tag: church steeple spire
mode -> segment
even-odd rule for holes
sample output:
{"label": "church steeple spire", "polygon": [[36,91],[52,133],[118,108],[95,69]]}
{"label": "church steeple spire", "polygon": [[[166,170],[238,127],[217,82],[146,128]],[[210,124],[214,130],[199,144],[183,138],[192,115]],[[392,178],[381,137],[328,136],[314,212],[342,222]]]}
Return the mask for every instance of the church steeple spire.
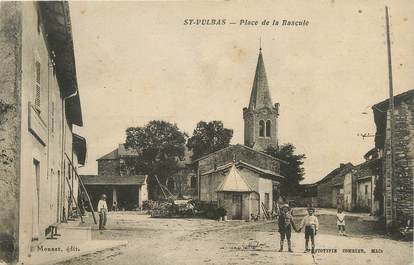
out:
{"label": "church steeple spire", "polygon": [[249,109],[253,110],[256,109],[260,109],[264,107],[272,108],[273,106],[269,88],[263,58],[261,45],[259,49],[259,55],[255,75],[252,88],[249,105]]}
{"label": "church steeple spire", "polygon": [[278,139],[277,134],[278,126],[279,104],[273,105],[264,64],[262,51],[260,42],[259,54],[249,103],[248,107],[243,109],[244,129],[244,144],[257,150],[261,151],[265,151],[269,146],[276,147],[278,146]]}

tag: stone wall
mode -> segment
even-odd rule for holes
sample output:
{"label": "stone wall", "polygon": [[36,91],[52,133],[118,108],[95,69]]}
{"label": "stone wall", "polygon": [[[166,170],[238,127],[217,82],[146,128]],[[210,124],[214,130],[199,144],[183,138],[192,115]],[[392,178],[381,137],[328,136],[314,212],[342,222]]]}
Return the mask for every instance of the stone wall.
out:
{"label": "stone wall", "polygon": [[385,185],[386,193],[385,200],[386,220],[388,225],[404,225],[408,218],[413,219],[414,215],[413,185],[414,163],[414,97],[411,96],[396,107],[395,105],[394,120],[394,158],[395,162],[394,171],[394,176],[390,184],[392,173],[391,168],[390,145],[390,127],[389,122],[387,122],[386,145],[385,149],[386,158],[384,162]]}
{"label": "stone wall", "polygon": [[115,159],[111,160],[98,160],[98,175],[103,176],[119,176],[120,174],[120,163],[119,159]]}
{"label": "stone wall", "polygon": [[[245,130],[244,139],[244,143],[246,146],[253,147],[258,150],[264,151],[270,146],[277,147],[278,143],[278,134],[277,136],[278,128],[278,123],[277,125],[278,118],[278,114],[276,109],[271,110],[266,108],[260,110],[256,110],[252,111],[246,108],[243,111],[244,124]],[[260,136],[259,129],[259,123],[262,119],[265,123],[270,120],[271,124],[270,137],[264,137]],[[266,136],[266,129],[265,134]]]}
{"label": "stone wall", "polygon": [[0,72],[0,214],[0,260],[10,261],[17,258],[18,254],[19,220],[19,203],[20,165],[20,141],[21,133],[20,129],[21,109],[20,96],[21,98],[21,70],[20,66],[21,56],[21,3],[15,2],[0,2],[0,58],[1,63]]}
{"label": "stone wall", "polygon": [[332,202],[332,179],[328,180],[317,185],[317,195],[318,207],[329,207],[327,208],[333,207]]}

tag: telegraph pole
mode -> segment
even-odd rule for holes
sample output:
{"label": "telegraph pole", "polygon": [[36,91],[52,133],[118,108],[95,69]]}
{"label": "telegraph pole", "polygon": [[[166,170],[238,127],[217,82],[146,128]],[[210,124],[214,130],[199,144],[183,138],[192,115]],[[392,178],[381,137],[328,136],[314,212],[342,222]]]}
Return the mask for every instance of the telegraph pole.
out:
{"label": "telegraph pole", "polygon": [[[394,104],[393,87],[392,66],[391,51],[390,30],[389,21],[388,8],[389,7],[385,6],[386,30],[387,44],[388,66],[389,88],[389,102],[390,124],[390,161],[391,159],[390,168],[390,182],[391,216],[391,220],[395,220],[394,219],[395,211],[394,212],[393,197],[393,187],[394,170],[395,161],[394,148]],[[391,221],[392,225],[393,221]],[[386,221],[388,224],[387,220]]]}

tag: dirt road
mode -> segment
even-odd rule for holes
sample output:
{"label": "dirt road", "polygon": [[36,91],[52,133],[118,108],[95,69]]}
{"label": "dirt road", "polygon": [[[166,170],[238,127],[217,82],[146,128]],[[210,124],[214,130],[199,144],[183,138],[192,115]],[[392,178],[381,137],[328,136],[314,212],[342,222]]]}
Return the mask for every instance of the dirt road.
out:
{"label": "dirt road", "polygon": [[319,216],[322,223],[317,238],[317,247],[320,251],[313,256],[308,253],[303,253],[304,247],[304,233],[294,233],[292,237],[294,253],[277,252],[279,245],[279,235],[276,229],[276,223],[267,223],[263,222],[251,223],[240,221],[217,222],[212,220],[194,219],[154,219],[144,215],[117,212],[110,215],[108,229],[102,233],[96,230],[92,231],[94,239],[101,239],[128,240],[128,245],[122,248],[109,250],[93,254],[63,263],[60,265],[85,264],[114,264],[118,265],[139,264],[161,265],[182,264],[287,264],[387,264],[410,264],[413,258],[412,253],[412,243],[393,241],[382,236],[376,236],[371,230],[364,228],[359,220],[349,220],[347,224],[350,231],[348,237],[336,236],[334,216]]}

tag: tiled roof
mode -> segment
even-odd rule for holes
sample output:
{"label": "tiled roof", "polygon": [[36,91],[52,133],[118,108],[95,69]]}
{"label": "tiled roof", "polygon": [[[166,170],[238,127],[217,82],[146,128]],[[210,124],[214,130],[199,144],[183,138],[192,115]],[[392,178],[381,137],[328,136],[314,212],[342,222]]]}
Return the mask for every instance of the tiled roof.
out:
{"label": "tiled roof", "polygon": [[125,144],[119,144],[118,148],[103,156],[97,159],[98,160],[110,160],[119,159],[120,157],[133,156],[137,156],[137,151],[133,149],[129,148],[125,148]]}
{"label": "tiled roof", "polygon": [[288,164],[286,161],[276,158],[270,155],[260,151],[255,150],[245,145],[240,144],[236,144],[234,145],[229,145],[229,146],[219,150],[206,155],[199,158],[193,161],[194,162],[196,162],[207,158],[212,155],[217,153],[222,152],[227,149],[233,148],[234,149],[238,148],[241,149],[246,149],[253,152],[257,153],[257,155],[270,158],[279,162],[286,164]]}
{"label": "tiled roof", "polygon": [[234,165],[237,167],[241,167],[243,166],[248,168],[254,171],[256,171],[263,174],[274,176],[274,177],[285,178],[285,177],[275,172],[268,170],[260,168],[250,164],[243,161],[239,161],[234,163],[228,163],[224,165],[220,166],[219,165],[216,169],[212,169],[208,171],[201,173],[201,175],[205,175],[216,172],[225,170],[231,167]]}
{"label": "tiled roof", "polygon": [[118,153],[120,157],[129,156],[137,156],[138,154],[138,152],[134,149],[130,148],[126,148],[125,145],[126,144],[119,144],[118,151]]}
{"label": "tiled roof", "polygon": [[247,166],[247,167],[265,174],[275,176],[281,178],[286,178],[280,174],[273,171],[261,168],[248,163],[243,161],[239,161],[240,164]]}
{"label": "tiled roof", "polygon": [[229,172],[226,176],[223,181],[220,185],[217,190],[218,192],[221,191],[242,192],[248,192],[253,191],[246,181],[243,178],[240,174],[235,165],[233,164]]}
{"label": "tiled roof", "polygon": [[348,163],[340,167],[336,168],[323,178],[316,183],[319,183],[324,182],[336,176],[344,175],[345,174],[351,170],[354,166],[353,167],[352,163]]}
{"label": "tiled roof", "polygon": [[[394,104],[397,105],[398,105],[403,101],[409,98],[413,98],[414,96],[414,89],[412,89],[394,96]],[[381,110],[379,111],[384,111],[388,110],[389,104],[389,100],[388,98],[376,104],[371,108],[375,111]]]}
{"label": "tiled roof", "polygon": [[72,30],[69,8],[69,3],[66,1],[40,1],[37,3],[38,7],[39,15],[41,15],[44,26],[43,28],[46,32],[47,47],[54,52],[55,57],[54,59],[57,79],[58,79],[60,88],[63,93],[62,97],[73,95],[66,100],[65,104],[66,116],[70,123],[75,124],[79,126],[83,126],[83,122],[80,99],[77,79],[75,57],[73,41]]}
{"label": "tiled roof", "polygon": [[82,175],[81,177],[84,184],[87,185],[142,185],[146,183],[147,176],[146,175],[126,176],[108,176],[88,175]]}
{"label": "tiled roof", "polygon": [[[387,128],[387,113],[389,106],[389,99],[386,99],[372,106],[372,108],[374,115],[374,121],[376,126],[375,141],[375,147],[381,149],[385,148],[385,132]],[[410,100],[413,101],[414,99],[414,88],[403,93],[394,96],[394,106],[397,108],[402,102],[406,102]]]}
{"label": "tiled roof", "polygon": [[97,161],[100,160],[110,160],[117,159],[119,158],[118,149],[118,148],[105,155],[97,159]]}
{"label": "tiled roof", "polygon": [[357,180],[362,180],[368,177],[375,176],[379,176],[381,171],[381,166],[382,158],[378,158],[370,160],[364,162],[360,164],[355,167],[356,168]]}

